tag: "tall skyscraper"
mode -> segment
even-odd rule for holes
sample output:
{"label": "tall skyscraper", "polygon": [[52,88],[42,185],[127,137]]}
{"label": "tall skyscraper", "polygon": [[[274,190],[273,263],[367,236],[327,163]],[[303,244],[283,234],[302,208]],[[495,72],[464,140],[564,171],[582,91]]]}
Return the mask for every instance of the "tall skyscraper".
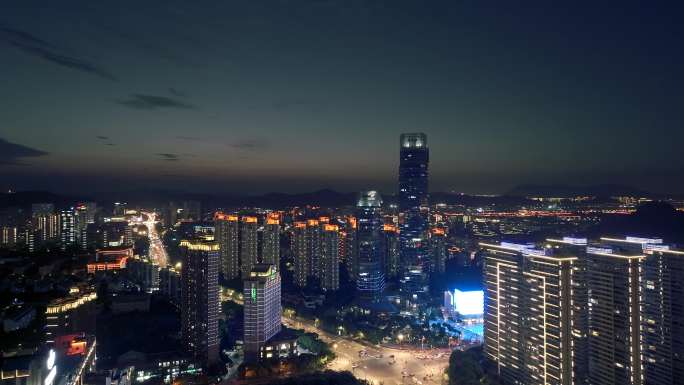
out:
{"label": "tall skyscraper", "polygon": [[295,284],[300,287],[306,287],[309,268],[309,263],[307,250],[306,233],[306,222],[295,222],[292,234],[291,246],[294,256],[295,271],[294,276]]}
{"label": "tall skyscraper", "polygon": [[602,242],[612,249],[616,247],[623,253],[631,255],[643,255],[640,266],[640,290],[639,297],[640,315],[640,331],[643,384],[653,385],[658,384],[680,384],[684,379],[684,284],[682,280],[684,276],[684,251],[677,250],[666,244],[659,238],[627,237],[623,239],[609,238],[601,238]]}
{"label": "tall skyscraper", "polygon": [[586,238],[564,237],[561,239],[546,239],[546,248],[552,248],[555,255],[562,255],[576,257],[572,279],[572,300],[573,306],[572,317],[573,353],[573,364],[575,384],[586,384],[588,381],[588,368],[589,364],[588,357],[588,340],[589,336],[588,321],[588,308],[587,263],[586,250],[588,242]]}
{"label": "tall skyscraper", "polygon": [[278,215],[268,215],[265,220],[262,237],[262,252],[261,254],[262,258],[261,263],[270,264],[274,265],[279,271],[280,267],[280,223]]}
{"label": "tall skyscraper", "polygon": [[521,287],[523,270],[523,258],[519,250],[508,250],[492,245],[484,245],[486,254],[484,260],[483,277],[485,293],[484,298],[484,352],[486,357],[496,364],[498,376],[502,379],[504,383],[519,381],[522,385],[524,377],[523,368],[521,326],[518,319],[522,310],[520,301],[522,293]]}
{"label": "tall skyscraper", "polygon": [[177,223],[178,219],[178,213],[179,209],[178,205],[174,202],[169,202],[164,212],[163,216],[163,220],[164,226],[168,228],[173,227]]}
{"label": "tall skyscraper", "polygon": [[334,291],[339,289],[339,228],[337,225],[325,224],[323,228],[321,251],[321,288],[326,291]]}
{"label": "tall skyscraper", "polygon": [[98,207],[97,209],[97,204],[94,202],[85,202],[79,205],[82,209],[84,212],[85,222],[88,224],[95,223]]}
{"label": "tall skyscraper", "polygon": [[255,361],[261,356],[260,351],[266,342],[281,330],[281,283],[280,276],[275,266],[268,264],[256,264],[244,280],[244,348],[246,361]]}
{"label": "tall skyscraper", "polygon": [[179,264],[175,267],[167,266],[159,270],[159,292],[163,295],[175,306],[180,306],[182,296],[181,293],[181,269],[182,264]]}
{"label": "tall skyscraper", "polygon": [[554,255],[550,250],[537,249],[530,245],[503,243],[499,245],[481,244],[486,250],[484,270],[485,298],[485,355],[496,363],[498,373],[504,383],[519,384],[544,384],[573,385],[572,280],[577,257],[569,255]]}
{"label": "tall skyscraper", "polygon": [[382,253],[382,238],[383,224],[380,211],[382,203],[382,199],[377,191],[363,191],[357,203],[357,215],[358,225],[357,229],[358,247],[358,265],[357,288],[361,298],[375,302],[380,301],[385,287],[383,270],[381,265]]}
{"label": "tall skyscraper", "polygon": [[396,278],[399,273],[399,247],[398,230],[396,226],[389,224],[385,224],[383,227],[383,264],[385,277]]}
{"label": "tall skyscraper", "polygon": [[0,245],[7,246],[14,246],[18,241],[18,228],[13,226],[2,226],[0,229]]}
{"label": "tall skyscraper", "polygon": [[220,247],[220,257],[221,272],[224,278],[229,280],[239,277],[240,273],[239,254],[239,225],[238,216],[218,212],[214,214],[215,228],[215,239],[218,243]]}
{"label": "tall skyscraper", "polygon": [[118,216],[123,217],[125,214],[127,207],[127,203],[125,202],[116,202],[114,203],[113,214],[114,216]]}
{"label": "tall skyscraper", "polygon": [[182,251],[181,286],[181,332],[183,345],[196,361],[206,367],[218,362],[219,346],[219,332],[218,328],[219,306],[219,295],[218,274],[220,254],[218,242],[199,240],[183,240],[180,244]]}
{"label": "tall skyscraper", "polygon": [[642,296],[640,286],[640,272],[643,267],[644,254],[634,253],[615,246],[603,245],[599,247],[587,247],[588,268],[587,273],[589,310],[588,315],[589,341],[588,346],[589,382],[593,385],[624,384],[642,384],[643,378],[640,337],[641,321],[640,300]]}
{"label": "tall skyscraper", "polygon": [[684,251],[671,249],[668,245],[645,245],[646,258],[643,265],[642,285],[643,289],[642,329],[644,376],[644,384],[648,385],[665,384],[669,385],[680,384],[684,379]]}
{"label": "tall skyscraper", "polygon": [[[400,135],[399,191],[400,229],[400,248],[401,262],[406,272],[413,272],[404,276],[414,280],[419,279],[424,275],[416,273],[425,270],[422,265],[428,263],[426,239],[428,198],[428,176],[429,150],[427,144],[427,136],[422,133],[409,133]],[[423,286],[421,282],[407,282],[406,288],[411,288],[410,292]]]}
{"label": "tall skyscraper", "polygon": [[241,270],[243,279],[249,276],[252,269],[258,262],[257,252],[258,248],[258,239],[257,230],[258,228],[257,217],[249,216],[243,216],[241,220],[240,239],[240,250]]}
{"label": "tall skyscraper", "polygon": [[345,237],[344,238],[344,262],[350,279],[354,282],[356,282],[358,274],[358,252],[357,219],[352,216],[347,216],[344,226]]}
{"label": "tall skyscraper", "polygon": [[53,203],[41,203],[32,205],[32,211],[31,226],[36,238],[35,240],[39,243],[44,243],[44,242],[57,239],[59,235],[59,215],[55,214],[55,209]]}
{"label": "tall skyscraper", "polygon": [[81,249],[87,249],[89,241],[88,238],[88,226],[95,222],[95,217],[97,209],[96,203],[92,202],[87,202],[83,203],[79,203],[75,208],[74,213],[74,229],[75,241]]}
{"label": "tall skyscraper", "polygon": [[76,242],[75,211],[73,207],[61,210],[60,213],[60,235],[61,247],[63,250],[70,246],[74,245]]}
{"label": "tall skyscraper", "polygon": [[435,228],[431,229],[429,242],[430,246],[431,261],[430,264],[430,272],[444,274],[446,267],[446,258],[447,254],[446,243],[446,230],[440,226]]}
{"label": "tall skyscraper", "polygon": [[202,219],[201,202],[192,200],[190,201],[184,201],[182,210],[181,215],[182,219],[186,221],[201,221]]}
{"label": "tall skyscraper", "polygon": [[321,259],[321,231],[320,222],[315,219],[310,219],[306,221],[306,243],[308,266],[308,276],[320,279]]}

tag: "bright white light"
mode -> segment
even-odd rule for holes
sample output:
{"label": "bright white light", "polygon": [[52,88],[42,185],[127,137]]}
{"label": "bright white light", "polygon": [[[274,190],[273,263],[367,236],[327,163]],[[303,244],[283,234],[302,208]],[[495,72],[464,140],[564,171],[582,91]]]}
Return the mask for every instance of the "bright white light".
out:
{"label": "bright white light", "polygon": [[503,247],[516,250],[519,251],[524,251],[535,248],[535,244],[522,244],[510,242],[501,242],[499,246]]}
{"label": "bright white light", "polygon": [[564,237],[562,238],[563,242],[564,242],[576,245],[587,245],[587,238],[580,238],[568,237]]}
{"label": "bright white light", "polygon": [[52,348],[49,352],[48,358],[46,362],[47,365],[47,369],[50,370],[54,367],[56,360],[56,354],[54,350]]}
{"label": "bright white light", "polygon": [[643,244],[643,245],[642,249],[645,251],[666,251],[670,250],[670,247],[667,245],[659,245],[647,244]]}
{"label": "bright white light", "polygon": [[641,237],[627,236],[626,239],[627,242],[637,243],[648,244],[662,244],[663,240],[659,238],[645,238]]}
{"label": "bright white light", "polygon": [[587,247],[587,253],[596,254],[612,254],[613,252],[612,248],[602,247]]}
{"label": "bright white light", "polygon": [[457,289],[454,292],[454,302],[455,310],[462,315],[482,315],[484,310],[484,294],[482,290],[472,291],[467,291],[463,292]]}
{"label": "bright white light", "polygon": [[54,382],[56,376],[57,370],[57,366],[53,366],[46,377],[44,381],[44,385],[52,385]]}

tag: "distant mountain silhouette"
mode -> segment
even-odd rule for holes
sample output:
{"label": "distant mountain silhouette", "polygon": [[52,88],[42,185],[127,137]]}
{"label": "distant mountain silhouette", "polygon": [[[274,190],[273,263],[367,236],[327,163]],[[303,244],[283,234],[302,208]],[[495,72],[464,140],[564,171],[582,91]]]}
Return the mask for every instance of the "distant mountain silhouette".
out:
{"label": "distant mountain silhouette", "polygon": [[[128,202],[131,206],[160,207],[171,201],[178,202],[189,200],[201,201],[203,208],[267,207],[276,209],[295,206],[303,206],[342,207],[355,205],[359,192],[340,192],[329,189],[323,189],[318,191],[303,193],[285,193],[273,192],[262,195],[216,194],[207,194],[162,190],[139,190],[111,193],[94,193],[87,197],[68,196],[42,191],[26,191],[0,195],[0,207],[19,206],[27,208],[33,203],[52,202],[58,207],[71,206],[76,202],[93,200],[104,206],[119,201]],[[456,193],[434,192],[430,194],[430,204],[444,203],[454,205],[476,206],[490,204],[503,205],[523,205],[529,202],[526,197],[533,196],[562,197],[582,195],[605,197],[620,195],[649,196],[649,194],[629,187],[609,185],[578,187],[559,185],[548,186],[538,185],[524,185],[516,188],[507,194],[491,196],[485,195],[471,195]],[[397,196],[390,194],[382,194],[384,204],[397,204]]]}
{"label": "distant mountain silhouette", "polygon": [[446,203],[444,204],[474,206],[489,204],[507,205],[520,204],[526,204],[529,200],[523,195],[516,196],[512,195],[495,195],[491,196],[487,195],[471,195],[456,193],[450,193],[436,192],[430,194],[430,203],[433,204]]}
{"label": "distant mountain silhouette", "polygon": [[661,202],[648,202],[638,207],[636,212],[631,215],[615,215],[605,216],[596,230],[595,236],[608,236],[623,237],[626,235],[644,237],[654,237],[663,238],[665,242],[676,243],[680,245],[684,245],[684,212],[678,211],[669,203]]}
{"label": "distant mountain silhouette", "polygon": [[26,191],[7,194],[0,194],[0,207],[17,206],[27,208],[33,203],[52,202],[58,207],[70,206],[79,201],[94,200],[101,204],[106,205],[118,201],[127,202],[132,206],[160,206],[172,201],[179,202],[189,200],[196,200],[202,202],[203,207],[261,207],[278,208],[309,205],[329,207],[338,207],[356,205],[357,193],[342,193],[327,189],[314,192],[295,194],[279,193],[275,192],[257,196],[229,194],[205,194],[178,192],[161,190],[142,190],[112,193],[96,193],[90,198],[67,196],[39,191]]}
{"label": "distant mountain silhouette", "polygon": [[274,192],[259,196],[251,196],[243,197],[243,205],[252,206],[274,207],[293,206],[300,206],[311,205],[329,207],[338,207],[354,205],[356,202],[358,193],[344,193],[338,192],[328,189],[323,189],[316,192],[295,194],[279,193]]}
{"label": "distant mountain silhouette", "polygon": [[[93,193],[91,197],[82,197],[68,196],[40,191],[27,191],[8,194],[0,194],[0,207],[17,206],[28,208],[32,203],[53,202],[58,208],[73,205],[75,202],[93,200],[105,206],[114,202],[128,202],[130,206],[160,207],[170,202],[180,202],[188,200],[196,200],[201,202],[203,207],[210,208],[267,207],[272,208],[282,208],[296,206],[303,206],[342,207],[355,205],[358,197],[358,192],[340,192],[329,189],[323,189],[318,191],[303,193],[283,193],[273,192],[262,195],[214,194],[204,194],[162,190],[137,190],[125,192],[119,192]],[[430,195],[431,203],[461,204],[474,206],[494,203],[499,204],[522,204],[526,202],[525,198],[517,196],[482,196],[435,192]],[[397,203],[397,196],[390,194],[381,194],[386,205]]]}
{"label": "distant mountain silhouette", "polygon": [[504,195],[519,196],[558,197],[567,197],[583,195],[600,197],[621,196],[633,196],[644,197],[651,196],[652,194],[629,186],[621,185],[613,185],[609,184],[601,185],[574,186],[572,185],[540,185],[529,184],[517,186]]}
{"label": "distant mountain silhouette", "polygon": [[23,191],[21,192],[0,194],[0,207],[11,207],[13,206],[25,208],[29,208],[32,203],[54,203],[57,208],[73,204],[79,201],[87,201],[88,199],[84,197],[69,196],[57,194],[45,191]]}

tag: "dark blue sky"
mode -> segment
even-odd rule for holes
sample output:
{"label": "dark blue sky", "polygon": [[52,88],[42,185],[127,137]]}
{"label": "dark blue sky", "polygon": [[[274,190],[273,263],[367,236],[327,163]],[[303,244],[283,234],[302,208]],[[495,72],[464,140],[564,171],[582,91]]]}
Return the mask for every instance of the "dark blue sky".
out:
{"label": "dark blue sky", "polygon": [[289,1],[120,1],[116,2],[4,0],[0,8],[0,182],[2,188],[72,191],[105,191],[154,187],[184,190],[251,193],[312,190],[326,187],[349,191],[372,187],[391,193],[396,189],[399,133],[426,131],[431,149],[431,191],[502,192],[521,183],[626,184],[656,192],[684,192],[683,121],[684,50],[681,8],[624,2],[400,1],[349,0]]}

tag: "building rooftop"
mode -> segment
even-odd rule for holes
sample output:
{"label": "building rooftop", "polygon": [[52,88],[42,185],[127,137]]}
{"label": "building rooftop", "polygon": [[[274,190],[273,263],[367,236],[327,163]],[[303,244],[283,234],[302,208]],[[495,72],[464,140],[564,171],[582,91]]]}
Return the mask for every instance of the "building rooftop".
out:
{"label": "building rooftop", "polygon": [[274,265],[270,264],[255,264],[250,273],[250,277],[266,277],[271,276],[271,275],[276,273],[276,268]]}
{"label": "building rooftop", "polygon": [[181,241],[179,246],[188,248],[189,250],[212,251],[219,251],[219,244],[213,240],[209,240],[200,238],[196,238],[194,239],[186,239]]}
{"label": "building rooftop", "polygon": [[357,207],[382,207],[382,198],[378,191],[371,190],[362,192],[361,193],[357,203]]}

